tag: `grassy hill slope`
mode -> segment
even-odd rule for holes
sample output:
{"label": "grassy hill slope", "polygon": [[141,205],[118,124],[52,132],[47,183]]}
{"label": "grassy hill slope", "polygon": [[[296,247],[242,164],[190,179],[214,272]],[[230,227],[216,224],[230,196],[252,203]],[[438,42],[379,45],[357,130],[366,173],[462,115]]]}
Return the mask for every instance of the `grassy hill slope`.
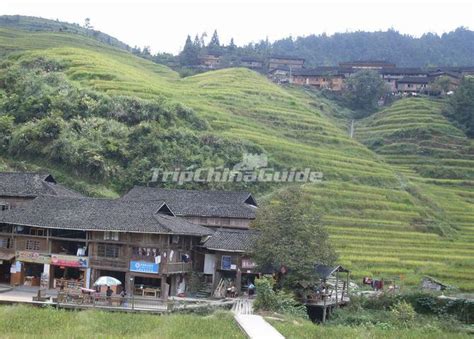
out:
{"label": "grassy hill slope", "polygon": [[474,146],[473,141],[467,138],[462,131],[451,125],[441,114],[442,102],[423,99],[408,99],[397,102],[383,111],[363,120],[356,125],[355,137],[378,153],[398,172],[406,179],[416,184],[424,203],[433,206],[433,210],[442,211],[446,222],[450,223],[456,230],[455,241],[441,246],[433,245],[431,249],[417,250],[421,257],[431,261],[434,257],[445,258],[448,264],[438,275],[444,279],[467,278],[471,275],[474,264],[473,242],[474,238]]}
{"label": "grassy hill slope", "polygon": [[[163,97],[187,105],[210,124],[209,133],[217,137],[251,142],[259,146],[267,153],[272,164],[278,167],[309,167],[324,173],[324,183],[304,185],[315,212],[322,213],[331,233],[331,238],[341,256],[341,262],[348,265],[356,279],[366,275],[387,278],[401,278],[408,284],[418,283],[420,276],[426,274],[441,278],[465,290],[474,290],[471,277],[474,273],[472,262],[474,247],[457,234],[456,230],[473,228],[469,214],[464,221],[450,219],[451,207],[472,206],[472,191],[466,190],[463,197],[449,203],[451,195],[458,196],[457,187],[436,186],[422,179],[417,172],[410,172],[412,177],[406,176],[405,168],[393,164],[358,141],[349,138],[339,122],[331,120],[331,112],[338,109],[329,102],[322,101],[299,90],[278,87],[257,73],[244,69],[228,69],[206,73],[182,79],[172,70],[136,57],[124,51],[103,45],[86,37],[61,33],[27,32],[9,29],[0,29],[0,47],[12,51],[11,62],[18,62],[43,57],[59,61],[65,65],[63,73],[82,88],[95,90],[112,95],[132,95],[143,98]],[[446,197],[447,203],[431,200],[438,196]],[[64,173],[75,173],[66,167]],[[259,191],[255,186],[248,189]]]}

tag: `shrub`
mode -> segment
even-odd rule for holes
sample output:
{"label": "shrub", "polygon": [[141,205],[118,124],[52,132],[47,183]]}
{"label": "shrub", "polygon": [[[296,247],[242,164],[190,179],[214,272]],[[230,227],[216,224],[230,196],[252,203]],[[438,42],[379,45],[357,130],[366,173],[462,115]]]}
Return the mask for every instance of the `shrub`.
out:
{"label": "shrub", "polygon": [[408,303],[405,301],[400,301],[391,308],[391,313],[393,316],[396,322],[403,325],[409,325],[413,323],[415,319],[416,313],[412,305]]}
{"label": "shrub", "polygon": [[307,319],[308,316],[305,305],[298,305],[294,298],[290,293],[283,291],[279,291],[277,292],[273,289],[274,285],[272,278],[264,278],[256,279],[256,284],[257,296],[254,305],[255,310],[270,311],[277,312]]}

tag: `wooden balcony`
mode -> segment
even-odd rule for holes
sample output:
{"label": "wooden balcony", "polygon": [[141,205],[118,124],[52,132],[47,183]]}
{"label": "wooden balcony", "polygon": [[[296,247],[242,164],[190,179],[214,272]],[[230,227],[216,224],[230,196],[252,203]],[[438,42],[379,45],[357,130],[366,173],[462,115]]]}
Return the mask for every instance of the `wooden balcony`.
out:
{"label": "wooden balcony", "polygon": [[193,267],[192,266],[192,262],[173,262],[171,263],[165,263],[161,265],[160,269],[160,273],[164,274],[181,273],[191,272]]}
{"label": "wooden balcony", "polygon": [[129,262],[119,258],[96,257],[95,257],[90,257],[89,261],[89,265],[92,267],[98,267],[115,268],[123,270],[124,269],[128,269],[129,267]]}

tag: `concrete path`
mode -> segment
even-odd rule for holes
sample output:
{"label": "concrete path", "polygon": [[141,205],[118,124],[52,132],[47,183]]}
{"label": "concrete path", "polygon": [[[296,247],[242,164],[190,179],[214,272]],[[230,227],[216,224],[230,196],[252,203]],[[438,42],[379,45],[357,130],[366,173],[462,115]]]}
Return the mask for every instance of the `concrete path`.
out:
{"label": "concrete path", "polygon": [[241,329],[247,334],[248,338],[253,339],[285,339],[282,335],[261,316],[252,314],[253,312],[253,301],[249,299],[238,299],[235,303],[232,309],[234,313],[234,317]]}

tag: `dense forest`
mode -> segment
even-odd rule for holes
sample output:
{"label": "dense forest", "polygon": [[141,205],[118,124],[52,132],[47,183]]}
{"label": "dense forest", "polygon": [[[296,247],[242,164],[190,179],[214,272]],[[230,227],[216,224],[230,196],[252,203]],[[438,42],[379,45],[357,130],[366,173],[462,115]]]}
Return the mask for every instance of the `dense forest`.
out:
{"label": "dense forest", "polygon": [[267,39],[240,47],[235,45],[232,39],[228,45],[221,45],[216,30],[207,45],[202,36],[196,35],[193,41],[189,35],[180,56],[181,64],[192,64],[196,62],[199,55],[203,55],[208,53],[221,55],[223,62],[231,64],[232,61],[237,61],[243,57],[252,57],[264,59],[272,55],[287,55],[305,58],[307,67],[336,65],[340,62],[355,60],[385,60],[395,63],[399,66],[421,67],[426,66],[461,66],[474,64],[474,32],[462,27],[440,36],[429,32],[418,38],[408,35],[404,35],[394,30],[374,32],[360,32],[338,33],[330,36],[325,34],[294,38],[290,37],[270,43]]}

